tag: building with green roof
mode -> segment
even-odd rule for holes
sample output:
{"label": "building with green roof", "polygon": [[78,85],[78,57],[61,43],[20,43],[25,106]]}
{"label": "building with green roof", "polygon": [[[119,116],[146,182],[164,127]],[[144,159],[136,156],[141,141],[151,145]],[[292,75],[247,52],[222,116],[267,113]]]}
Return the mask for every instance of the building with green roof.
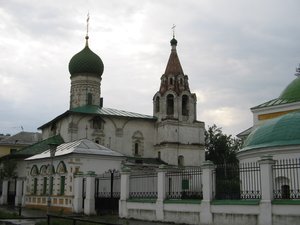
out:
{"label": "building with green roof", "polygon": [[189,90],[188,76],[184,74],[177,52],[177,41],[174,36],[170,42],[171,46],[171,53],[168,60],[165,71],[161,78],[161,83],[159,89],[153,97],[153,115],[145,115],[138,113],[104,107],[101,95],[101,82],[104,69],[104,65],[100,57],[91,50],[88,42],[90,37],[86,36],[86,43],[84,48],[73,56],[69,63],[69,68],[71,84],[70,93],[70,104],[68,110],[47,122],[38,128],[42,131],[43,140],[58,134],[63,138],[64,142],[70,142],[86,138],[121,153],[128,157],[136,157],[140,163],[143,158],[147,159],[151,158],[154,159],[158,158],[167,163],[173,165],[182,165],[199,166],[204,160],[204,123],[196,120],[196,95]]}
{"label": "building with green roof", "polygon": [[254,162],[264,155],[272,155],[274,159],[300,158],[300,81],[300,65],[296,70],[296,77],[281,93],[278,98],[266,102],[252,108],[251,109],[254,119],[253,126],[240,134],[240,137],[244,138],[243,148],[239,151],[237,156],[241,162],[247,162],[249,161]]}

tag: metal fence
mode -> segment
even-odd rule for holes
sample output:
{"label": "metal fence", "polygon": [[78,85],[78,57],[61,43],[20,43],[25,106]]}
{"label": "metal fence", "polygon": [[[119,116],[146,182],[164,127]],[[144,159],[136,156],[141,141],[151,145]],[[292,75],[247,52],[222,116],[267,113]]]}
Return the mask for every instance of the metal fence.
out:
{"label": "metal fence", "polygon": [[156,172],[153,172],[149,173],[132,173],[130,176],[129,195],[130,198],[157,198],[157,174]]}
{"label": "metal fence", "polygon": [[193,168],[179,169],[171,171],[166,172],[166,180],[165,184],[166,196],[167,199],[202,199],[203,195],[202,194],[202,172],[201,170],[198,166],[197,168]]}
{"label": "metal fence", "polygon": [[273,170],[273,195],[274,199],[300,199],[300,183],[299,185],[300,177],[300,159],[299,159],[293,158],[295,159],[283,159],[279,160],[274,164],[272,168]]}
{"label": "metal fence", "polygon": [[216,165],[215,175],[216,181],[216,187],[214,188],[215,192],[215,199],[261,199],[261,189],[260,168],[257,163],[250,162],[252,163],[234,164],[224,164]]}

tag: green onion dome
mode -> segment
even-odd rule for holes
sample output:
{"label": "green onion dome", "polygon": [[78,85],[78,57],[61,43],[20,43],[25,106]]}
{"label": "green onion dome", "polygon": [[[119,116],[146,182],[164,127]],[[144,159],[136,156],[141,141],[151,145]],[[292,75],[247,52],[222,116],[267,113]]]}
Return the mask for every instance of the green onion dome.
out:
{"label": "green onion dome", "polygon": [[241,151],[260,148],[274,147],[279,146],[300,145],[300,134],[299,130],[300,126],[300,111],[295,111],[273,119],[267,121],[262,125],[251,132],[245,141],[243,147]]}
{"label": "green onion dome", "polygon": [[96,74],[100,76],[102,75],[104,70],[104,66],[102,61],[100,57],[92,51],[90,49],[87,42],[86,45],[84,49],[72,57],[69,63],[69,71],[71,75],[86,73]]}
{"label": "green onion dome", "polygon": [[174,44],[176,47],[177,43],[177,41],[174,37],[170,42],[172,47]]}
{"label": "green onion dome", "polygon": [[283,91],[279,97],[281,99],[288,100],[299,101],[300,99],[300,78],[298,77],[292,81]]}

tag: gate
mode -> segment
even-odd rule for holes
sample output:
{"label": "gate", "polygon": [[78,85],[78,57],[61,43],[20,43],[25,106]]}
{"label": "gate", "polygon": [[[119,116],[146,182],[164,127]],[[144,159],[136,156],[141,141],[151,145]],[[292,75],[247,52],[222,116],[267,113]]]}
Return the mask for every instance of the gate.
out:
{"label": "gate", "polygon": [[7,204],[9,205],[13,205],[15,204],[16,188],[16,179],[11,179],[13,180],[9,180],[8,183],[8,187],[7,192],[8,190],[7,197]]}
{"label": "gate", "polygon": [[95,208],[97,212],[97,214],[102,213],[113,213],[118,212],[118,207],[120,196],[120,173],[117,171],[113,170],[109,170],[109,171],[97,177],[96,176],[95,185]]}

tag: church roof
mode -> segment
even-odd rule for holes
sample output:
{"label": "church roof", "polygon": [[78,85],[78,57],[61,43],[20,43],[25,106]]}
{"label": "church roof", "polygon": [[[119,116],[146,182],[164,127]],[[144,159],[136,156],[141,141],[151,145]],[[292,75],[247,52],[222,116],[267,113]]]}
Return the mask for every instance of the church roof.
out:
{"label": "church roof", "polygon": [[252,109],[256,109],[273,106],[281,105],[290,103],[299,102],[300,100],[300,70],[298,67],[296,70],[297,73],[295,75],[298,77],[292,81],[283,91],[278,98],[268,101],[257,106],[250,108]]}
{"label": "church roof", "polygon": [[69,64],[69,71],[71,75],[80,74],[84,74],[88,73],[92,74],[96,74],[99,76],[103,75],[104,66],[102,61],[100,57],[96,54],[89,48],[88,44],[86,44],[85,48],[81,51],[73,56],[70,61]]}
{"label": "church roof", "polygon": [[178,41],[174,38],[170,41],[172,48],[171,53],[167,64],[166,69],[164,74],[167,75],[171,74],[174,75],[184,74],[179,58],[176,50],[177,42]]}
{"label": "church roof", "polygon": [[257,128],[253,130],[244,142],[244,147],[240,150],[243,151],[252,149],[263,148],[281,146],[296,145],[300,145],[300,134],[299,130],[300,126],[300,111],[295,111],[276,118],[268,120],[264,124]]}
{"label": "church roof", "polygon": [[156,120],[156,117],[141,114],[137,113],[131,112],[109,108],[105,108],[92,105],[85,105],[87,106],[83,106],[72,109],[69,110],[43,125],[37,129],[41,129],[56,121],[57,121],[73,113],[89,114],[94,115],[104,116],[113,117],[123,117],[137,119]]}
{"label": "church roof", "polygon": [[12,154],[12,157],[17,156],[24,156],[26,157],[41,153],[42,152],[49,148],[49,144],[55,143],[59,145],[60,144],[64,143],[64,141],[60,135],[56,135],[49,138],[36,143],[29,146],[25,147],[18,151]]}
{"label": "church roof", "polygon": [[137,113],[114,109],[110,108],[105,108],[91,105],[88,105],[84,106],[72,109],[69,111],[81,113],[93,114],[109,116],[114,116],[125,117],[134,118],[151,119],[155,119],[153,116],[145,115]]}
{"label": "church roof", "polygon": [[[119,157],[123,157],[123,155],[119,153],[107,148],[92,141],[87,139],[84,139],[75,141],[72,142],[64,143],[58,146],[55,153],[55,156],[60,156],[67,155],[73,153],[80,154],[97,155],[106,156]],[[45,151],[39,154],[33,156],[26,159],[24,160],[33,160],[37,159],[50,158],[50,151],[49,146]]]}

